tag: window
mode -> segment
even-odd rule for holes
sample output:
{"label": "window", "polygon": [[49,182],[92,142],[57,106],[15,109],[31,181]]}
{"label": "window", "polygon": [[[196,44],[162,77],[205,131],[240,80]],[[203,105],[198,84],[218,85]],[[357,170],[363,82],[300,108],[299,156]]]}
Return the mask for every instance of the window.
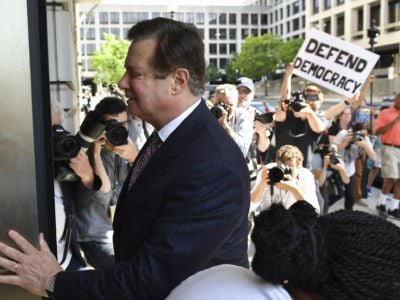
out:
{"label": "window", "polygon": [[357,11],[357,31],[362,31],[363,29],[363,10],[364,9],[360,8]]}
{"label": "window", "polygon": [[211,58],[209,64],[211,65],[215,65],[213,66],[217,67],[217,59],[212,58],[212,60]]}
{"label": "window", "polygon": [[251,14],[251,24],[254,25],[258,25],[258,14]]}
{"label": "window", "polygon": [[224,58],[220,58],[220,67],[221,69],[225,69],[228,64],[228,59]]}
{"label": "window", "polygon": [[123,12],[123,24],[134,24],[144,20],[147,20],[148,18],[148,13],[144,12]]}
{"label": "window", "polygon": [[226,23],[227,25],[227,17],[226,13],[221,13],[219,16],[219,24],[225,25]]}
{"label": "window", "polygon": [[298,14],[300,10],[300,5],[299,1],[295,1],[292,5],[293,11],[293,15]]}
{"label": "window", "polygon": [[104,32],[105,33],[109,33],[109,29],[107,28],[100,28],[100,38],[101,40],[105,40]]}
{"label": "window", "polygon": [[236,25],[237,23],[236,18],[236,14],[229,14],[229,24],[232,25]]}
{"label": "window", "polygon": [[198,31],[200,36],[204,41],[204,29],[200,28],[198,28]]}
{"label": "window", "polygon": [[230,54],[235,53],[236,53],[236,44],[231,43],[230,45],[229,43],[229,52]]}
{"label": "window", "polygon": [[268,33],[268,29],[261,29],[261,35],[267,34]]}
{"label": "window", "polygon": [[249,36],[249,30],[247,29],[242,29],[241,32],[241,37],[244,41],[245,38]]}
{"label": "window", "polygon": [[400,4],[398,0],[393,0],[388,3],[389,13],[389,18],[388,22],[391,23],[399,22],[400,20]]}
{"label": "window", "polygon": [[293,20],[293,31],[295,31],[299,30],[300,26],[299,25],[299,18],[297,18]]}
{"label": "window", "polygon": [[219,29],[219,39],[225,40],[226,38],[227,40],[227,29]]}
{"label": "window", "polygon": [[95,40],[95,29],[93,28],[87,28],[86,35],[86,39],[89,40]]}
{"label": "window", "polygon": [[102,24],[108,24],[109,20],[108,19],[108,13],[106,12],[100,12],[99,15],[99,23]]}
{"label": "window", "polygon": [[241,24],[244,25],[248,25],[249,23],[249,18],[248,14],[241,14]]}
{"label": "window", "polygon": [[210,29],[209,30],[209,39],[214,40],[218,39],[217,38],[217,29],[213,28],[215,29],[212,28]]}
{"label": "window", "polygon": [[234,40],[236,39],[236,29],[229,29],[229,39]]}
{"label": "window", "polygon": [[344,16],[342,15],[337,17],[337,30],[336,35],[339,36],[343,36],[345,32],[344,27]]}
{"label": "window", "polygon": [[313,14],[318,14],[319,12],[319,0],[313,0]]}
{"label": "window", "polygon": [[217,54],[217,45],[215,44],[210,43],[209,46],[209,53],[212,54]]}
{"label": "window", "polygon": [[332,7],[331,0],[324,0],[324,2],[325,10],[330,9]]}
{"label": "window", "polygon": [[92,14],[90,14],[86,16],[86,24],[95,24],[95,16]]}
{"label": "window", "polygon": [[186,20],[185,22],[193,24],[195,23],[194,17],[194,13],[186,13]]}
{"label": "window", "polygon": [[184,22],[184,13],[180,12],[176,12],[175,15],[174,19],[177,21]]}
{"label": "window", "polygon": [[153,12],[152,14],[152,18],[156,18],[161,17],[161,13],[159,12]]}
{"label": "window", "polygon": [[282,20],[284,17],[283,12],[283,8],[280,8],[279,12],[280,16],[280,20]]}
{"label": "window", "polygon": [[380,21],[380,5],[375,6],[371,7],[370,13],[371,17],[371,20],[375,20],[375,23],[377,27],[379,27]]}
{"label": "window", "polygon": [[111,28],[110,31],[111,34],[114,34],[117,39],[120,38],[120,29],[118,28]]}
{"label": "window", "polygon": [[217,14],[215,13],[209,13],[209,24],[217,24]]}
{"label": "window", "polygon": [[324,26],[323,31],[329,34],[331,34],[331,20],[329,19],[325,19],[323,25]]}
{"label": "window", "polygon": [[337,0],[337,5],[341,5],[345,3],[345,0]]}
{"label": "window", "polygon": [[80,30],[80,40],[84,40],[85,38],[85,29],[81,27]]}
{"label": "window", "polygon": [[117,12],[111,12],[110,15],[110,23],[113,24],[119,24],[119,13]]}
{"label": "window", "polygon": [[279,34],[282,35],[283,35],[283,24],[280,24],[279,30],[280,30]]}
{"label": "window", "polygon": [[196,24],[204,24],[204,13],[196,13]]}
{"label": "window", "polygon": [[123,28],[123,37],[126,38],[127,38],[127,35],[130,28]]}
{"label": "window", "polygon": [[286,24],[286,28],[287,26],[286,31],[287,33],[291,32],[291,30],[290,21],[287,21]]}
{"label": "window", "polygon": [[287,5],[286,8],[286,17],[290,17],[290,5]]}
{"label": "window", "polygon": [[86,45],[87,52],[86,50],[86,55],[89,56],[93,55],[93,54],[96,50],[96,45],[91,43],[89,44]]}
{"label": "window", "polygon": [[268,14],[261,14],[261,25],[268,25]]}
{"label": "window", "polygon": [[225,44],[220,44],[219,47],[219,54],[227,54],[227,45]]}
{"label": "window", "polygon": [[258,36],[258,29],[254,28],[252,29],[251,30],[251,35],[254,36]]}

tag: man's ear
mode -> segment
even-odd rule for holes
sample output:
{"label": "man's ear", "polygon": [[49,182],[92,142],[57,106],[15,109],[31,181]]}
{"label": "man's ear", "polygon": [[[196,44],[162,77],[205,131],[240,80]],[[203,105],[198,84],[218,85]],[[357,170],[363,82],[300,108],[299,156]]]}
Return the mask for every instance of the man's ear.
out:
{"label": "man's ear", "polygon": [[176,94],[180,92],[186,85],[189,79],[189,75],[190,77],[188,70],[187,70],[183,68],[180,68],[176,70],[174,74],[174,82],[172,90],[173,90],[173,94]]}

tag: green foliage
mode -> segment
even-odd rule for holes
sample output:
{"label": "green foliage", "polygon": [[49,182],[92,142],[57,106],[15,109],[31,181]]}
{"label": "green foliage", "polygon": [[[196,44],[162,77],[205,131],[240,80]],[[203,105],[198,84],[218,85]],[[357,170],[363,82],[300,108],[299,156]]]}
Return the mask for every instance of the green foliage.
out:
{"label": "green foliage", "polygon": [[91,64],[92,62],[92,67],[96,72],[94,79],[94,82],[99,83],[105,83],[118,82],[121,78],[125,71],[124,67],[125,59],[129,46],[129,42],[121,38],[116,39],[115,35],[111,34],[104,34],[105,41],[102,45],[102,51],[95,51],[90,58]]}
{"label": "green foliage", "polygon": [[205,81],[207,82],[211,82],[217,79],[217,78],[221,78],[224,74],[220,71],[218,69],[214,64],[210,64],[206,66],[205,73]]}
{"label": "green foliage", "polygon": [[232,70],[239,69],[242,76],[250,77],[256,80],[260,80],[262,76],[266,75],[268,78],[272,78],[276,74],[276,70],[281,68],[294,60],[295,57],[302,44],[303,39],[295,39],[287,42],[283,42],[279,35],[268,34],[256,37],[250,36],[245,39],[240,53],[238,54],[236,59],[232,61],[232,65],[227,68],[232,72]]}

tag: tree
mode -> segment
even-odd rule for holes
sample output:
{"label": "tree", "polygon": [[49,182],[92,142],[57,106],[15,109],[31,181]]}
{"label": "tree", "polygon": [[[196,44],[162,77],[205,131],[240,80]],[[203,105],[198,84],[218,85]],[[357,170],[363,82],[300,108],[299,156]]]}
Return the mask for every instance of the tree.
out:
{"label": "tree", "polygon": [[90,58],[92,64],[92,68],[96,71],[93,81],[97,83],[105,83],[118,82],[124,73],[125,71],[124,65],[126,54],[128,50],[129,46],[129,42],[121,38],[117,39],[114,34],[108,34],[104,34],[105,41],[102,45],[102,51],[95,51]]}
{"label": "tree", "polygon": [[210,64],[206,66],[205,73],[205,81],[208,82],[212,82],[217,81],[224,77],[224,74],[220,71],[218,69],[214,64]]}
{"label": "tree", "polygon": [[286,66],[287,65],[292,62],[293,62],[304,40],[299,38],[295,38],[297,39],[292,39],[282,44],[282,45],[279,50],[278,55],[279,53],[279,61],[283,62]]}

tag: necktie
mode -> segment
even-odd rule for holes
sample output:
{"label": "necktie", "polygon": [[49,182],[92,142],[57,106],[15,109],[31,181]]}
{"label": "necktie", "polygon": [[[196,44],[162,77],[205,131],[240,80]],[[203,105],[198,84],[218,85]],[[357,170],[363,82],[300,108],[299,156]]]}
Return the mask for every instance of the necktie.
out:
{"label": "necktie", "polygon": [[129,191],[132,187],[134,183],[141,173],[147,164],[150,159],[159,147],[160,146],[162,142],[158,135],[156,131],[154,131],[149,138],[148,142],[144,145],[144,147],[140,152],[136,162],[135,162],[133,170],[129,179],[128,190]]}

